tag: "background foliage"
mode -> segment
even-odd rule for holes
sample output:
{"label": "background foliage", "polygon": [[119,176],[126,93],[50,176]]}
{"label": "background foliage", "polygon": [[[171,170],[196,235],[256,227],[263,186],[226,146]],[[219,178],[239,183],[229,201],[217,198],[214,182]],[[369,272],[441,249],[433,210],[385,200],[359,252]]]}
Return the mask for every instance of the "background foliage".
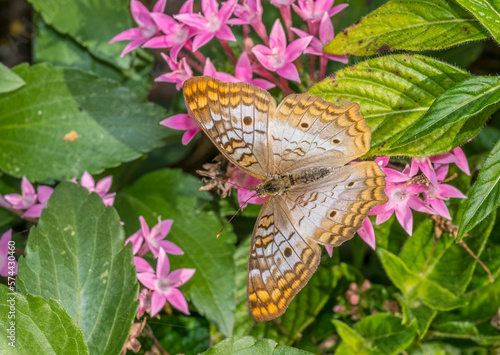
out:
{"label": "background foliage", "polygon": [[[499,1],[431,0],[348,1],[349,7],[333,19],[337,35],[324,51],[350,57],[347,65],[331,62],[328,78],[309,87],[301,84],[294,87],[333,102],[355,101],[372,129],[372,147],[366,158],[385,154],[403,162],[405,157],[427,157],[462,146],[468,157],[473,176],[461,174],[449,183],[467,194],[468,200],[448,203],[455,229],[443,229],[426,215],[416,213],[414,235],[409,239],[394,217],[375,228],[377,247],[374,253],[357,237],[334,251],[332,259],[325,255],[316,274],[277,321],[256,324],[249,316],[246,303],[246,272],[250,232],[260,207],[250,206],[237,216],[217,240],[215,236],[238,207],[235,195],[223,200],[203,191],[195,171],[217,154],[207,139],[199,134],[193,143],[183,147],[179,133],[157,124],[166,117],[183,111],[182,95],[166,84],[152,84],[152,73],[164,73],[156,52],[140,49],[120,59],[123,44],[107,42],[118,33],[132,26],[127,0],[31,1],[32,13],[12,17],[7,39],[12,56],[21,59],[28,42],[32,47],[30,64],[2,57],[9,67],[0,64],[0,195],[19,191],[20,176],[34,182],[52,184],[80,176],[85,171],[98,176],[112,175],[117,196],[114,207],[105,207],[97,196],[76,185],[62,182],[58,184],[36,226],[0,208],[0,233],[13,228],[17,251],[21,255],[17,280],[17,348],[10,348],[5,337],[0,337],[0,353],[120,353],[137,311],[138,286],[130,246],[124,247],[124,239],[139,229],[140,214],[152,226],[158,218],[175,220],[168,238],[186,251],[184,256],[170,256],[172,268],[196,268],[194,277],[180,288],[190,302],[190,317],[174,311],[148,321],[149,330],[168,353],[244,354],[248,353],[291,354],[425,354],[492,353],[500,351],[500,235],[496,212],[500,202],[500,115],[496,111],[500,104],[500,48]],[[8,329],[8,287],[0,286],[0,328]],[[220,68],[226,61],[218,47],[202,48]],[[279,13],[265,2],[264,21],[269,28]],[[141,336],[142,353],[152,347],[152,336]],[[170,1],[166,11],[174,14],[180,4]],[[349,303],[348,291],[359,296],[358,304]],[[78,138],[72,141],[63,137],[74,129]],[[361,287],[369,279],[371,287]]]}

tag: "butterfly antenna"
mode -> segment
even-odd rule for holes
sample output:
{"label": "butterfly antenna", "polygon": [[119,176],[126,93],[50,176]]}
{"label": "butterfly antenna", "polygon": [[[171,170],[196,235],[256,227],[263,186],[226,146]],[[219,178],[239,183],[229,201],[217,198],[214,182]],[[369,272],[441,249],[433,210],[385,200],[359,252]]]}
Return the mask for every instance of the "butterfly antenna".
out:
{"label": "butterfly antenna", "polygon": [[223,231],[227,226],[227,225],[231,223],[231,222],[234,218],[243,208],[243,206],[246,206],[249,200],[258,195],[255,193],[246,200],[243,204],[239,206],[239,208],[233,216],[228,220],[220,231],[216,236],[217,238],[221,235]]}

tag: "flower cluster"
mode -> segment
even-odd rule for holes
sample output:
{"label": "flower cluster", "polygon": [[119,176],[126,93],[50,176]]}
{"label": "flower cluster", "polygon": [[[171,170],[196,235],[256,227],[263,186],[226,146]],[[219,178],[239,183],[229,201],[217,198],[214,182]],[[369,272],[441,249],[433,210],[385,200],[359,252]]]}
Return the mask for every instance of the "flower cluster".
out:
{"label": "flower cluster", "polygon": [[[286,94],[291,92],[287,80],[301,82],[297,66],[298,58],[303,54],[310,54],[310,69],[309,79],[313,80],[325,78],[327,65],[329,60],[347,63],[347,57],[323,53],[323,47],[333,39],[334,33],[331,17],[346,7],[348,4],[333,6],[334,0],[272,0],[269,5],[279,8],[286,28],[278,18],[275,22],[269,34],[262,20],[263,8],[261,0],[228,0],[220,4],[215,0],[201,0],[201,13],[194,13],[193,0],[186,1],[177,15],[171,16],[164,14],[166,0],[159,0],[151,12],[137,0],[131,0],[131,13],[138,27],[127,30],[114,37],[109,43],[126,40],[131,41],[122,52],[122,56],[139,47],[169,49],[169,54],[161,53],[171,71],[157,77],[156,81],[175,83],[178,91],[183,83],[197,72],[227,82],[247,82],[267,90],[277,86]],[[234,66],[234,74],[217,71],[209,58],[204,56],[199,50],[214,39],[219,41]],[[177,114],[160,123],[169,128],[186,131],[182,139],[183,144],[187,144],[200,129],[195,120],[187,114]],[[243,47],[238,57],[227,41],[237,41],[232,30],[240,25],[243,37]],[[301,29],[292,27],[292,9],[304,21],[307,28]],[[250,29],[254,29],[256,37],[263,43],[254,44]],[[316,57],[319,57],[319,77],[316,71]]]}
{"label": "flower cluster", "polygon": [[[141,290],[139,297],[140,304],[138,314],[139,317],[148,312],[151,316],[155,316],[165,305],[167,301],[175,308],[184,313],[189,314],[188,304],[184,296],[178,288],[190,279],[196,270],[186,268],[170,271],[170,263],[167,254],[178,255],[184,254],[181,248],[172,242],[165,239],[169,232],[174,220],[163,220],[159,219],[158,223],[150,230],[144,218],[141,216],[139,217],[141,228],[126,240],[125,244],[132,243],[134,258],[134,263],[136,267],[138,280],[147,288]],[[157,259],[156,272],[143,257],[149,252]]]}
{"label": "flower cluster", "polygon": [[373,208],[369,215],[375,215],[377,225],[387,221],[395,212],[397,220],[411,237],[413,228],[413,218],[411,210],[417,211],[429,214],[435,214],[451,220],[450,214],[444,201],[450,198],[466,198],[466,196],[456,188],[446,183],[446,177],[448,172],[449,164],[454,163],[466,174],[470,175],[468,164],[465,156],[461,148],[457,147],[448,153],[424,158],[413,158],[411,165],[407,165],[402,171],[388,167],[389,163],[389,157],[376,158],[376,160],[386,175],[386,187],[385,192],[389,199],[387,203]]}
{"label": "flower cluster", "polygon": [[2,197],[0,194],[0,205],[10,210],[21,212],[20,215],[24,218],[39,218],[43,209],[46,207],[48,200],[53,192],[53,188],[45,185],[39,185],[36,190],[26,177],[23,177],[21,183],[21,194],[8,194]]}

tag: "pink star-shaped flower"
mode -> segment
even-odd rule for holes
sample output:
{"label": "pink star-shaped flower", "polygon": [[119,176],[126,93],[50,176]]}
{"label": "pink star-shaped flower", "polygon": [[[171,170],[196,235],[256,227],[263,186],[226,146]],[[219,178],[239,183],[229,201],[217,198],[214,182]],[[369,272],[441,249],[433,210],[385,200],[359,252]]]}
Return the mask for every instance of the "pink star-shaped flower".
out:
{"label": "pink star-shaped flower", "polygon": [[287,47],[286,36],[283,28],[278,18],[274,24],[270,36],[269,47],[262,45],[256,45],[252,50],[259,61],[267,70],[274,71],[279,75],[286,79],[300,82],[300,78],[297,69],[293,63],[293,61],[299,57],[312,40],[313,36],[298,39],[294,41]]}
{"label": "pink star-shaped flower", "polygon": [[[197,31],[196,29],[185,24],[178,22],[170,16],[162,13],[152,13],[151,16],[160,30],[165,34],[153,37],[144,44],[143,47],[148,48],[171,48],[170,53],[170,57],[175,61],[177,61],[177,57],[180,50],[184,47],[191,49],[190,39]],[[193,0],[188,0],[181,8],[179,12],[181,14],[185,14],[192,13],[193,4]]]}
{"label": "pink star-shaped flower", "polygon": [[219,10],[219,6],[216,0],[203,0],[201,1],[203,15],[199,14],[189,13],[174,15],[174,18],[198,30],[198,32],[193,41],[193,52],[195,52],[201,47],[210,41],[214,36],[221,40],[230,41],[237,41],[227,24],[228,20],[232,13],[237,2],[237,0],[229,0],[224,3]]}
{"label": "pink star-shaped flower", "polygon": [[396,217],[401,225],[410,236],[412,235],[413,223],[413,218],[411,209],[421,212],[431,214],[435,214],[435,212],[418,197],[420,187],[419,185],[411,184],[407,185],[403,183],[396,184],[388,183],[385,192],[389,199],[386,204],[377,206],[371,210],[370,215],[376,215],[376,224],[378,225],[388,220],[395,211]]}
{"label": "pink star-shaped flower", "polygon": [[257,33],[264,41],[266,43],[268,42],[268,38],[267,33],[265,26],[262,21],[263,8],[262,7],[261,0],[242,0],[241,4],[237,4],[234,9],[234,15],[238,18],[235,18],[228,20],[228,24],[233,25],[243,25],[248,24],[252,26]]}
{"label": "pink star-shaped flower", "polygon": [[430,161],[433,162],[437,169],[441,164],[448,164],[455,163],[459,169],[468,175],[470,175],[470,171],[467,159],[463,151],[460,147],[456,147],[447,153],[437,155],[430,157]]}
{"label": "pink star-shaped flower", "polygon": [[307,22],[310,30],[310,33],[316,36],[318,31],[318,25],[325,14],[330,18],[348,6],[348,4],[343,4],[332,7],[335,0],[298,0],[298,5],[292,4],[292,6],[297,14],[305,21]]}
{"label": "pink star-shaped flower", "polygon": [[[130,5],[132,16],[139,27],[129,29],[119,34],[109,41],[110,44],[119,41],[128,40],[132,40],[121,53],[121,57],[125,56],[126,54],[142,45],[151,38],[158,33],[159,29],[152,17],[148,9],[138,0],[132,0]],[[154,7],[152,13],[163,13],[166,5],[166,0],[159,0]]]}
{"label": "pink star-shaped flower", "polygon": [[167,220],[161,221],[160,218],[157,225],[156,225],[150,230],[144,218],[141,215],[139,218],[141,226],[141,237],[138,237],[134,234],[135,238],[129,240],[136,243],[142,244],[142,238],[144,238],[144,244],[137,253],[138,256],[142,256],[146,254],[149,249],[155,257],[158,257],[158,253],[160,248],[164,249],[165,252],[175,255],[180,255],[184,254],[181,248],[172,242],[164,239],[168,234],[174,220]]}
{"label": "pink star-shaped flower", "polygon": [[161,53],[162,56],[172,71],[167,73],[163,74],[155,79],[155,81],[161,81],[175,83],[176,85],[176,89],[179,90],[182,88],[184,82],[189,78],[193,77],[193,73],[185,58],[183,58],[178,62],[173,60],[165,54]]}
{"label": "pink star-shaped flower", "polygon": [[[81,186],[86,188],[90,193],[94,192],[98,194],[102,199],[105,206],[111,206],[113,205],[116,193],[108,193],[112,185],[112,176],[106,177],[100,180],[96,184],[93,178],[89,173],[85,171],[82,176],[80,182]],[[77,179],[73,179],[72,182],[77,183]]]}
{"label": "pink star-shaped flower", "polygon": [[48,200],[53,192],[53,188],[43,185],[39,185],[36,192],[33,186],[26,177],[23,177],[21,183],[21,194],[9,194],[4,196],[4,199],[12,206],[11,208],[25,211],[22,217],[39,218],[43,209],[46,207]]}
{"label": "pink star-shaped flower", "polygon": [[156,273],[147,272],[141,273],[137,275],[140,282],[146,287],[153,291],[151,299],[151,316],[156,315],[163,307],[167,301],[175,308],[184,313],[189,314],[188,304],[183,294],[178,288],[190,279],[196,270],[186,268],[175,270],[170,273],[170,266],[168,258],[163,248],[160,248]]}

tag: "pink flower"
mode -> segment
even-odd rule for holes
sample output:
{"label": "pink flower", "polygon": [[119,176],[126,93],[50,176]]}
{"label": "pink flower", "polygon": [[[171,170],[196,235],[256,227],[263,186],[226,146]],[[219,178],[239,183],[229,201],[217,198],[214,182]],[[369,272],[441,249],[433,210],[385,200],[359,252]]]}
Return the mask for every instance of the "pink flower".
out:
{"label": "pink flower", "polygon": [[138,273],[147,272],[154,273],[154,270],[146,260],[141,257],[135,256],[134,257],[134,264],[136,268],[136,272]]}
{"label": "pink flower", "polygon": [[156,274],[149,272],[139,273],[138,276],[139,281],[146,287],[153,291],[151,302],[151,316],[156,315],[164,306],[167,300],[173,307],[186,314],[189,314],[188,305],[184,296],[178,288],[190,279],[196,270],[186,268],[180,269],[170,272],[170,266],[168,258],[163,248],[159,248],[159,254]]}
{"label": "pink flower", "polygon": [[431,214],[436,213],[429,207],[418,197],[419,185],[411,184],[407,185],[403,183],[396,184],[388,183],[385,192],[389,199],[386,204],[377,206],[371,210],[370,215],[376,215],[376,224],[378,225],[388,220],[395,211],[396,217],[401,225],[410,236],[412,235],[413,223],[413,219],[411,209],[421,212]]}
{"label": "pink flower", "polygon": [[[307,53],[332,60],[345,63],[349,62],[346,56],[336,55],[325,53],[324,54],[323,49],[334,37],[334,30],[333,25],[326,11],[321,19],[319,33],[319,38],[313,37],[311,41],[310,46],[304,50],[304,53]],[[295,33],[301,38],[305,38],[310,36],[310,34],[306,32],[295,28],[290,29]]]}
{"label": "pink flower", "polygon": [[292,6],[297,14],[305,21],[308,23],[309,28],[312,35],[316,36],[318,31],[318,25],[321,20],[325,14],[330,18],[348,6],[348,4],[343,4],[336,6],[332,8],[334,0],[298,0],[298,6],[292,3]]}
{"label": "pink flower", "polygon": [[[90,193],[95,192],[101,197],[103,201],[105,206],[111,206],[113,205],[116,193],[108,193],[111,187],[112,183],[112,176],[109,176],[102,179],[96,184],[93,178],[89,173],[85,171],[82,176],[80,182],[81,186],[86,188]],[[72,182],[77,183],[76,179],[73,179]]]}
{"label": "pink flower", "polygon": [[409,180],[410,178],[411,177],[395,169],[387,168],[386,167],[389,162],[389,157],[379,157],[375,159],[375,161],[381,167],[383,171],[386,175],[386,183],[396,183],[405,182]]}
{"label": "pink flower", "polygon": [[[367,217],[363,222],[361,227],[357,232],[360,237],[374,250],[375,250],[375,233],[371,220]],[[329,256],[332,257],[333,253],[333,248],[335,247],[329,246],[325,246],[325,248]]]}
{"label": "pink flower", "polygon": [[[196,33],[196,29],[182,23],[179,23],[170,16],[162,13],[152,13],[151,16],[158,27],[165,35],[156,36],[147,41],[143,46],[147,48],[171,48],[170,53],[170,57],[175,61],[177,61],[177,57],[180,50],[185,46],[190,48],[191,50],[190,39]],[[187,13],[192,13],[193,4],[193,0],[187,0],[179,11],[180,14]]]}
{"label": "pink flower", "polygon": [[176,89],[179,90],[182,88],[184,82],[189,78],[193,77],[193,73],[190,67],[187,63],[186,58],[182,58],[179,62],[173,60],[163,53],[160,53],[172,71],[167,73],[163,74],[155,79],[155,81],[162,81],[167,82],[176,83]]}
{"label": "pink flower", "polygon": [[246,207],[247,203],[258,204],[262,204],[266,201],[266,197],[262,198],[256,196],[255,191],[251,190],[261,183],[260,180],[243,172],[243,171],[237,168],[236,167],[232,175],[228,180],[230,183],[234,184],[234,186],[237,190],[239,204],[242,209]]}
{"label": "pink flower", "polygon": [[153,227],[150,231],[148,226],[144,218],[141,215],[139,218],[141,226],[142,237],[144,238],[145,243],[137,253],[140,257],[141,256],[146,254],[149,249],[155,257],[158,257],[158,253],[160,248],[164,249],[167,253],[175,255],[180,255],[184,254],[181,248],[172,242],[164,239],[168,234],[172,225],[173,220],[168,220],[162,221],[159,217],[158,224]]}
{"label": "pink flower", "polygon": [[241,25],[248,24],[252,26],[257,33],[264,41],[266,43],[268,42],[268,38],[267,33],[265,26],[262,21],[263,8],[262,7],[261,0],[242,0],[242,4],[237,4],[234,9],[234,14],[237,18],[230,19],[228,23],[232,25]]}
{"label": "pink flower", "polygon": [[223,72],[217,72],[216,69],[210,60],[211,59],[207,57],[205,63],[203,74],[205,76],[209,76],[222,81],[227,82],[237,82],[238,80],[233,76],[227,73]]}
{"label": "pink flower", "polygon": [[437,169],[440,166],[438,165],[455,163],[459,169],[468,175],[470,175],[470,171],[467,159],[463,151],[459,146],[447,153],[441,154],[430,157],[430,161],[433,162]]}
{"label": "pink flower", "polygon": [[17,261],[13,260],[10,262],[14,264],[9,265],[9,244],[12,238],[12,229],[10,229],[4,233],[0,239],[0,275],[5,277],[10,276],[17,275]]}
{"label": "pink flower", "polygon": [[43,209],[46,207],[48,200],[53,192],[53,188],[43,185],[38,186],[36,194],[32,184],[23,176],[21,184],[21,194],[9,194],[4,196],[4,198],[12,207],[10,208],[21,210],[26,210],[22,217],[39,218]]}
{"label": "pink flower", "polygon": [[243,52],[240,57],[236,65],[235,70],[235,74],[237,81],[245,82],[263,88],[264,90],[268,90],[276,86],[270,82],[266,80],[257,78],[258,79],[253,79],[253,73],[250,60],[247,53]]}
{"label": "pink flower", "polygon": [[173,129],[180,130],[186,130],[182,138],[182,143],[186,146],[201,129],[194,118],[187,114],[177,114],[160,122],[160,124]]}
{"label": "pink flower", "polygon": [[[138,0],[131,0],[130,9],[131,7],[132,16],[139,27],[129,29],[119,34],[109,41],[109,43],[126,40],[132,40],[121,53],[121,57],[122,57],[134,49],[137,48],[158,33],[159,29],[152,17],[148,9]],[[152,13],[163,13],[165,9],[166,0],[159,0],[154,7]]]}
{"label": "pink flower", "polygon": [[195,52],[201,47],[210,41],[214,36],[221,40],[230,41],[234,41],[236,40],[227,23],[229,18],[231,15],[238,0],[229,0],[225,2],[219,10],[219,6],[216,0],[201,0],[203,15],[199,14],[187,13],[174,15],[174,18],[194,28],[198,29],[198,33],[193,40],[193,52]]}
{"label": "pink flower", "polygon": [[276,20],[273,26],[270,37],[270,46],[256,45],[252,50],[261,64],[268,70],[272,71],[276,71],[276,73],[286,79],[300,82],[300,78],[297,69],[293,63],[293,61],[299,57],[312,40],[312,36],[295,40],[287,47],[285,32],[279,20]]}

